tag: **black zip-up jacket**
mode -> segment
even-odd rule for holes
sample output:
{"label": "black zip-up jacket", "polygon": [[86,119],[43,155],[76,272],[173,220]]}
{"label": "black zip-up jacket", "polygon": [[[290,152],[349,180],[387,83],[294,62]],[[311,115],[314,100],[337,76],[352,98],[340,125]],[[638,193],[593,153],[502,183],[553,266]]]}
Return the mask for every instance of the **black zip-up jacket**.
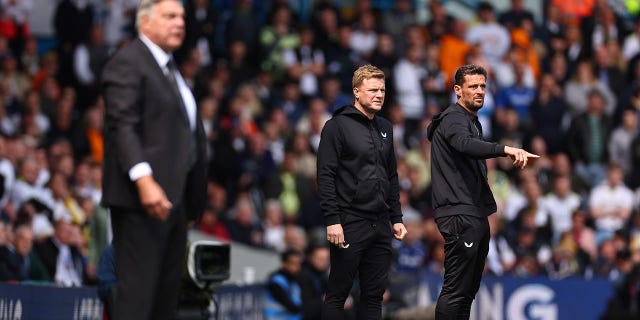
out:
{"label": "black zip-up jacket", "polygon": [[433,191],[431,196],[436,218],[460,214],[484,217],[496,212],[496,204],[487,180],[487,172],[485,159],[494,157],[505,156],[504,150],[505,146],[495,143],[484,141],[482,135],[482,128],[478,118],[458,104],[453,104],[434,117],[428,128],[428,138],[431,142],[431,168]]}
{"label": "black zip-up jacket", "polygon": [[392,223],[402,223],[402,216],[399,200],[399,189],[395,155],[393,145],[392,127],[389,121],[379,116],[369,119],[352,105],[346,105],[335,111],[332,118],[327,122],[322,130],[317,162],[317,171],[320,202],[327,226],[341,223],[344,214],[352,214],[370,220],[382,218],[387,215]]}

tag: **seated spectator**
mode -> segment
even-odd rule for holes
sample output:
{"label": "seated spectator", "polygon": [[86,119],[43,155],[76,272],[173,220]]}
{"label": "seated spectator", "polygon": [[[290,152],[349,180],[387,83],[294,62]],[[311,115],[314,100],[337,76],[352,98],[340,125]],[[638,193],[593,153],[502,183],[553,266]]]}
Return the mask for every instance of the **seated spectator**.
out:
{"label": "seated spectator", "polygon": [[33,246],[33,233],[29,225],[21,225],[16,228],[13,243],[10,243],[5,246],[0,246],[0,281],[52,281],[44,266],[37,256],[32,250]]}
{"label": "seated spectator", "polygon": [[295,250],[299,252],[306,252],[308,243],[307,235],[306,231],[302,227],[292,224],[288,224],[285,229],[284,240],[286,249],[291,249]]}
{"label": "seated spectator", "polygon": [[545,245],[541,245],[536,236],[536,229],[528,225],[524,225],[517,231],[516,238],[513,249],[516,256],[516,260],[511,272],[513,275],[522,277],[537,276],[541,274],[541,266],[547,263],[552,255],[549,247]]}
{"label": "seated spectator", "polygon": [[243,194],[239,195],[235,205],[230,212],[229,222],[228,222],[227,227],[232,240],[249,245],[257,247],[261,247],[264,245],[263,238],[263,231],[258,221],[258,215],[248,195]]}
{"label": "seated spectator", "polygon": [[304,320],[321,320],[321,310],[328,281],[329,264],[330,260],[329,248],[321,245],[313,245],[307,251],[305,260],[303,263],[299,278],[300,282],[302,300],[303,316]]}
{"label": "seated spectator", "polygon": [[422,240],[423,236],[422,217],[414,210],[406,210],[403,207],[403,222],[407,230],[407,236],[401,241],[393,240],[393,247],[396,251],[394,265],[396,271],[400,273],[412,273],[417,274],[422,268],[425,265],[428,252],[427,248]]}
{"label": "seated spectator", "polygon": [[616,231],[624,227],[629,221],[634,202],[634,196],[632,191],[623,184],[623,173],[621,167],[616,164],[611,164],[608,169],[606,181],[602,184],[595,187],[592,191],[589,200],[590,215],[594,219],[596,230],[596,242],[599,244],[606,239],[611,238]]}
{"label": "seated spectator", "polygon": [[199,222],[198,229],[199,230],[207,234],[223,240],[231,240],[228,229],[220,219],[219,214],[212,206],[206,206],[205,209]]}
{"label": "seated spectator", "polygon": [[513,84],[502,87],[499,90],[496,99],[496,104],[497,108],[496,113],[497,121],[501,122],[501,114],[505,108],[513,108],[518,114],[523,123],[528,126],[530,119],[530,106],[536,98],[537,92],[535,86],[527,85],[525,82],[525,72],[527,65],[516,61],[513,65],[515,79],[514,79]]}
{"label": "seated spectator", "polygon": [[553,238],[555,243],[560,239],[560,235],[566,231],[570,230],[572,226],[572,216],[575,210],[579,209],[580,203],[580,196],[571,190],[570,179],[568,176],[557,176],[553,182],[553,191],[543,198],[543,205],[549,214],[552,222],[553,230]]}
{"label": "seated spectator", "polygon": [[278,252],[284,252],[286,248],[284,240],[285,232],[285,224],[284,226],[285,217],[280,201],[273,199],[266,200],[264,218],[262,224],[264,232],[264,243],[267,248],[272,249]]}
{"label": "seated spectator", "polygon": [[86,275],[85,268],[86,262],[79,249],[74,243],[74,228],[79,228],[71,223],[69,217],[64,217],[55,221],[55,228],[54,235],[35,245],[35,250],[37,255],[44,264],[50,278],[57,284],[64,287],[81,286],[85,283]]}
{"label": "seated spectator", "polygon": [[610,135],[612,127],[612,119],[604,114],[605,99],[600,90],[591,90],[588,94],[587,110],[581,114],[573,118],[571,124],[568,135],[568,150],[572,160],[575,164],[575,169],[585,180],[589,182],[591,187],[598,185],[604,178],[605,174],[605,169],[604,165],[608,159],[608,155],[606,145]]}
{"label": "seated spectator", "polygon": [[264,308],[264,315],[266,319],[302,319],[302,295],[298,277],[300,272],[303,259],[302,254],[296,250],[289,249],[281,254],[281,265],[280,269],[271,274],[267,281],[267,291]]}
{"label": "seated spectator", "polygon": [[561,243],[553,249],[551,259],[544,265],[545,271],[549,278],[555,280],[560,280],[569,277],[579,275],[579,265],[575,255],[574,246],[566,245]]}
{"label": "seated spectator", "polygon": [[623,110],[622,119],[622,123],[612,131],[608,144],[608,152],[610,160],[614,161],[620,165],[624,173],[628,174],[632,172],[632,166],[631,157],[633,150],[631,149],[633,140],[638,134],[638,118],[637,111],[631,108]]}
{"label": "seated spectator", "polygon": [[603,112],[608,115],[612,115],[614,111],[617,100],[612,91],[604,84],[598,81],[595,74],[594,68],[590,60],[584,60],[579,62],[573,75],[567,82],[564,89],[564,95],[568,108],[569,113],[573,116],[577,116],[588,110],[588,100],[592,92],[597,91],[602,99],[603,108]]}
{"label": "seated spectator", "polygon": [[580,210],[575,210],[572,215],[572,224],[571,228],[569,232],[572,234],[573,240],[576,243],[580,250],[585,252],[588,255],[590,263],[591,262],[595,261],[597,257],[597,247],[595,239],[595,234],[593,229],[586,224],[587,220],[587,212]]}
{"label": "seated spectator", "polygon": [[10,200],[15,209],[21,207],[23,203],[31,199],[35,199],[42,203],[50,208],[54,207],[53,199],[43,186],[39,184],[38,179],[41,169],[35,157],[26,157],[18,164],[18,178],[14,185],[11,195]]}
{"label": "seated spectator", "polygon": [[574,172],[569,156],[565,153],[557,153],[553,159],[552,172],[554,176],[568,176],[570,179],[570,189],[580,195],[583,200],[587,198],[590,188],[587,181],[578,174]]}
{"label": "seated spectator", "polygon": [[617,253],[612,239],[605,239],[599,244],[598,249],[598,255],[597,259],[594,264],[593,271],[593,275],[597,277],[602,277],[607,279],[613,281],[617,279],[621,276],[621,272],[617,269],[616,260]]}
{"label": "seated spectator", "polygon": [[489,250],[486,263],[486,268],[489,273],[500,276],[509,273],[515,264],[516,260],[516,257],[508,242],[503,229],[500,218],[495,214],[488,216],[490,227],[490,234],[491,236],[489,244]]}
{"label": "seated spectator", "polygon": [[320,48],[315,45],[313,30],[310,28],[303,28],[300,32],[300,45],[296,48],[285,50],[283,53],[283,63],[287,69],[287,73],[289,77],[299,82],[300,91],[304,97],[309,97],[317,95],[320,91],[319,78],[324,75],[326,68],[324,54]]}

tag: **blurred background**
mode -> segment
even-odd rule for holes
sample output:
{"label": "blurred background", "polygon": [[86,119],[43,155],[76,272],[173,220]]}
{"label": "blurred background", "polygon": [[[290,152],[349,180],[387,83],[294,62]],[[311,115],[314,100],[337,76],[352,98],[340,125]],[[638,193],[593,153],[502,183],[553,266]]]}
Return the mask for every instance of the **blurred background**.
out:
{"label": "blurred background", "polygon": [[[335,109],[352,102],[351,77],[356,67],[372,63],[386,73],[386,99],[382,114],[393,123],[404,220],[409,232],[404,242],[394,242],[394,262],[384,306],[385,319],[428,319],[442,281],[443,241],[433,220],[431,204],[430,146],[425,133],[431,118],[453,100],[452,76],[458,66],[473,62],[489,70],[487,95],[479,116],[487,140],[524,148],[542,156],[525,170],[514,169],[507,158],[488,160],[489,178],[499,209],[490,217],[492,236],[484,281],[473,308],[472,319],[638,319],[640,307],[640,81],[640,0],[499,0],[483,2],[472,0],[184,0],[187,35],[183,47],[175,53],[182,74],[195,95],[209,141],[208,205],[201,221],[191,226],[191,239],[215,239],[231,243],[231,277],[215,291],[219,319],[262,319],[268,276],[281,268],[280,254],[291,248],[303,253],[297,276],[305,297],[300,315],[309,320],[319,315],[312,306],[320,301],[329,266],[324,223],[316,190],[316,153],[322,128]],[[137,0],[0,0],[0,280],[13,284],[0,284],[0,319],[28,318],[101,319],[103,309],[97,294],[100,259],[111,241],[108,213],[101,205],[103,103],[98,86],[102,66],[114,52],[136,37],[134,22]],[[358,286],[345,308],[355,310]]]}

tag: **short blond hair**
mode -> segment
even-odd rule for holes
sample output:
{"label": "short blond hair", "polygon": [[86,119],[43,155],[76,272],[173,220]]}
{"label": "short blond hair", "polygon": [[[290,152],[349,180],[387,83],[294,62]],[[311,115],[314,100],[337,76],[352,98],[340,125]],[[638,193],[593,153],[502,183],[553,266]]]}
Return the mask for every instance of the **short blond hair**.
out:
{"label": "short blond hair", "polygon": [[378,78],[384,80],[385,76],[384,72],[380,69],[372,65],[368,64],[358,68],[354,73],[352,81],[352,87],[355,88],[359,87],[365,79]]}

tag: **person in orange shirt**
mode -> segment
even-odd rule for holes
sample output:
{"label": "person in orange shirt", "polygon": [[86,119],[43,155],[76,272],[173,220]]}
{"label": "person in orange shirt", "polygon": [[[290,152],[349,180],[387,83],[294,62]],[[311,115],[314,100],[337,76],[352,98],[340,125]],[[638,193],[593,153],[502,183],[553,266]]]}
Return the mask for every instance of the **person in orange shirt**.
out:
{"label": "person in orange shirt", "polygon": [[459,66],[464,64],[465,58],[470,50],[472,49],[472,46],[465,41],[464,37],[467,27],[465,22],[460,20],[454,20],[451,25],[449,32],[442,36],[440,42],[441,49],[440,53],[440,57],[444,57],[440,61],[440,67],[445,79],[445,87],[450,89],[453,85],[453,75]]}
{"label": "person in orange shirt", "polygon": [[560,9],[561,14],[567,18],[571,18],[580,19],[591,15],[595,4],[595,0],[552,0],[552,4],[556,6]]}

